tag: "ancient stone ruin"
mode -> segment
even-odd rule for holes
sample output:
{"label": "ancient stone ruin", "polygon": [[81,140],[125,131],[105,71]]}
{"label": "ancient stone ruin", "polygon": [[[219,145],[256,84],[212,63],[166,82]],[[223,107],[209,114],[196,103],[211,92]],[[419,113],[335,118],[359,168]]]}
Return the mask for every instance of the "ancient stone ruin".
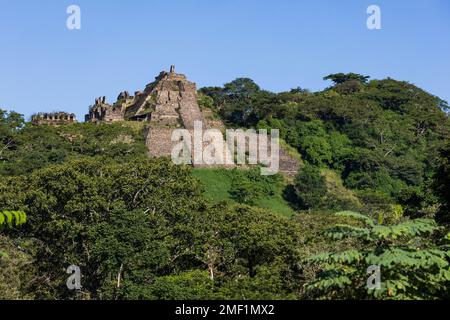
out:
{"label": "ancient stone ruin", "polygon": [[[225,128],[223,122],[212,116],[211,110],[201,110],[198,104],[196,84],[187,80],[186,75],[175,73],[175,67],[171,65],[170,72],[163,71],[156,77],[154,82],[147,85],[143,91],[136,91],[133,97],[127,90],[120,93],[115,103],[108,104],[105,97],[100,97],[95,100],[95,104],[90,108],[89,113],[86,117],[87,122],[144,121],[148,123],[146,133],[146,143],[151,157],[170,157],[177,142],[172,142],[172,135],[175,129],[185,129],[194,137],[194,123],[202,122],[202,130],[217,129],[224,134]],[[299,165],[298,161],[289,155],[287,151],[280,148],[280,172],[291,175],[296,173]],[[223,145],[223,153],[228,155],[229,151],[227,145]],[[194,150],[193,141],[187,143],[190,149]],[[225,166],[234,166],[228,164]]]}
{"label": "ancient stone ruin", "polygon": [[194,128],[194,121],[202,121],[204,124],[204,117],[200,110],[197,100],[197,93],[196,84],[188,81],[184,75],[175,73],[174,67],[172,66],[169,73],[161,73],[160,75],[152,85],[148,86],[145,92],[150,92],[156,102],[153,108],[153,112],[150,118],[150,124],[146,139],[146,143],[149,149],[150,156],[157,157],[166,156],[170,156],[173,148],[174,144],[171,140],[173,130],[176,128],[183,128],[192,131]]}
{"label": "ancient stone ruin", "polygon": [[162,71],[153,83],[147,85],[144,91],[136,91],[133,97],[128,91],[121,92],[118,97],[116,102],[111,105],[107,103],[105,97],[96,98],[94,105],[90,108],[89,113],[86,117],[86,122],[98,122],[133,121],[149,121],[160,125],[174,127],[187,127],[192,126],[194,119],[202,119],[200,110],[197,103],[196,83],[189,82],[184,75],[175,73],[175,69],[173,65],[169,72]]}
{"label": "ancient stone ruin", "polygon": [[170,72],[163,71],[156,77],[154,82],[147,85],[143,91],[137,91],[133,97],[126,91],[120,93],[116,102],[112,105],[107,103],[105,97],[96,98],[94,105],[90,108],[89,113],[86,117],[87,122],[144,121],[149,123],[149,127],[147,131],[146,143],[149,148],[150,155],[155,157],[170,156],[173,145],[171,138],[173,130],[177,128],[181,128],[193,130],[195,121],[201,121],[206,124],[206,128],[211,128],[208,124],[199,107],[197,100],[197,91],[196,84],[187,80],[186,75],[175,73],[175,67],[171,65]]}
{"label": "ancient stone ruin", "polygon": [[45,113],[41,112],[43,113],[38,113],[32,116],[32,123],[35,125],[54,125],[52,126],[65,125],[75,123],[77,122],[75,114],[72,113],[62,112]]}
{"label": "ancient stone ruin", "polygon": [[[216,134],[225,136],[225,127],[222,121],[213,115],[211,109],[201,110],[198,103],[196,84],[187,80],[186,75],[175,73],[175,67],[171,65],[170,72],[163,71],[142,91],[136,91],[133,96],[127,91],[122,92],[117,96],[117,101],[112,104],[107,103],[105,96],[98,97],[89,110],[89,114],[85,116],[86,122],[98,123],[128,121],[135,121],[146,122],[145,140],[151,157],[171,157],[172,153],[180,143],[180,141],[172,142],[174,130],[182,129],[194,138],[188,142],[183,136],[181,143],[190,148],[192,164],[196,166],[203,166],[196,164],[195,158],[195,136],[199,134],[194,133],[195,124],[201,124],[200,132],[210,129],[216,129]],[[66,113],[41,113],[33,116],[33,124],[49,124],[56,125],[76,122],[75,115]],[[290,156],[286,150],[281,148],[279,154],[280,158],[279,167],[281,173],[292,175],[296,173],[299,165],[299,161]],[[234,148],[229,145],[202,141],[199,150],[209,146],[214,146],[214,155],[226,154],[233,161],[235,156],[229,150]],[[226,163],[219,166],[234,166],[234,164]]]}

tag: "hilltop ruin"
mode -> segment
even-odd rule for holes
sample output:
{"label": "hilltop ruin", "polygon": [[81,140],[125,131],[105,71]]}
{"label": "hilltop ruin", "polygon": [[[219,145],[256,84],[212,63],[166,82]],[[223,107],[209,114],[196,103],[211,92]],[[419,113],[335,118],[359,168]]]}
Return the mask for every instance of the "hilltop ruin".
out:
{"label": "hilltop ruin", "polygon": [[[201,123],[202,130],[217,129],[219,135],[225,133],[225,126],[221,120],[214,116],[210,109],[201,110],[198,103],[197,89],[196,84],[187,80],[186,75],[175,73],[175,67],[171,65],[170,72],[163,71],[156,77],[154,82],[148,84],[144,90],[135,92],[134,96],[130,95],[128,91],[124,91],[119,94],[117,101],[112,104],[108,104],[104,96],[95,99],[94,105],[89,108],[89,113],[85,117],[85,122],[98,123],[107,123],[125,121],[138,121],[147,123],[145,134],[145,142],[151,157],[171,157],[174,147],[179,145],[180,141],[176,142],[171,141],[175,129],[184,129],[190,135],[194,136],[194,123]],[[66,113],[48,114],[43,113],[35,116],[32,122],[38,125],[45,124],[52,124],[56,125],[76,122],[75,115]],[[298,172],[299,160],[291,156],[285,148],[279,148],[279,171],[291,176]],[[225,145],[216,148],[217,152],[229,155],[234,159],[229,150],[229,146]],[[187,142],[183,137],[182,142],[186,144],[190,150],[194,149],[193,142]],[[216,147],[219,144],[203,142],[203,149],[209,145]],[[229,163],[225,166],[234,166]]]}
{"label": "hilltop ruin", "polygon": [[148,84],[143,91],[137,91],[133,97],[126,91],[120,93],[116,102],[111,105],[107,103],[105,97],[96,98],[94,105],[90,108],[89,113],[86,117],[87,122],[145,121],[149,123],[146,140],[150,155],[155,157],[170,156],[173,145],[171,138],[173,130],[179,128],[194,130],[194,121],[200,121],[205,124],[205,129],[215,128],[224,129],[223,124],[219,121],[210,119],[210,114],[201,112],[198,101],[196,84],[187,80],[186,75],[175,73],[175,67],[171,65],[170,72],[163,71],[156,77],[154,82]]}
{"label": "hilltop ruin", "polygon": [[[198,121],[202,123],[203,130],[216,129],[224,133],[225,127],[222,121],[212,116],[211,110],[201,110],[198,103],[197,89],[196,84],[187,80],[186,76],[175,72],[175,67],[171,65],[170,72],[163,71],[156,77],[154,82],[148,84],[144,90],[135,92],[133,97],[127,90],[120,93],[115,104],[108,104],[105,97],[100,97],[95,100],[95,104],[90,108],[89,113],[86,117],[87,122],[143,121],[148,123],[145,140],[151,157],[170,157],[172,151],[177,143],[172,141],[172,135],[175,129],[186,129],[193,135],[194,123]],[[298,160],[289,155],[286,149],[280,148],[280,172],[291,176],[296,173],[300,164]],[[230,152],[225,144],[223,153]],[[191,141],[189,148],[193,149]]]}
{"label": "hilltop ruin", "polygon": [[148,121],[154,124],[173,127],[183,127],[188,128],[193,126],[193,121],[198,120],[203,120],[200,110],[197,103],[197,93],[196,84],[191,82],[186,79],[185,75],[175,73],[175,67],[171,66],[170,72],[163,71],[155,79],[155,81],[147,85],[143,91],[137,91],[134,96],[130,95],[128,91],[121,92],[118,97],[116,102],[111,105],[107,103],[105,97],[96,98],[94,105],[90,108],[89,113],[85,118],[86,122],[104,122],[127,121]]}
{"label": "hilltop ruin", "polygon": [[35,114],[31,118],[31,122],[35,125],[50,125],[54,126],[71,124],[77,122],[75,114],[66,112],[56,112],[48,113],[43,112]]}

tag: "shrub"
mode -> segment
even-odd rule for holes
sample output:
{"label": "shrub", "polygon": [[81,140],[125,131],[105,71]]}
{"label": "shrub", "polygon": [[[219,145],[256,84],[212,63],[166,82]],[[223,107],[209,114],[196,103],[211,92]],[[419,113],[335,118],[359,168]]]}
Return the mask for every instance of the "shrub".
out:
{"label": "shrub", "polygon": [[305,165],[304,167],[295,178],[294,185],[295,191],[298,199],[298,203],[302,208],[307,209],[312,209],[319,208],[322,204],[322,200],[325,195],[327,191],[325,180],[325,178],[320,174],[320,170],[314,167],[309,165]]}
{"label": "shrub", "polygon": [[[325,298],[354,299],[432,299],[448,297],[448,288],[450,284],[450,250],[448,245],[436,245],[428,236],[440,230],[433,220],[427,219],[409,220],[396,225],[388,226],[377,224],[370,218],[358,213],[347,211],[336,214],[339,216],[350,217],[360,222],[360,227],[344,224],[339,224],[330,229],[325,233],[335,242],[349,237],[358,239],[365,244],[362,250],[352,249],[341,252],[323,253],[308,259],[309,263],[321,265],[321,270],[316,274],[316,278],[305,285],[306,290],[313,296]],[[368,266],[378,266],[381,271],[381,283],[379,289],[367,288]]]}

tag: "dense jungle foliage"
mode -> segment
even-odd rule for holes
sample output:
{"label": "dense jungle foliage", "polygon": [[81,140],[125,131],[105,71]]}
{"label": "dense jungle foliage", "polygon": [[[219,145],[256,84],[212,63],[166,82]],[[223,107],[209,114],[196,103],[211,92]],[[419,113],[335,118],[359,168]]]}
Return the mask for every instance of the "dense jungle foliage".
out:
{"label": "dense jungle foliage", "polygon": [[[301,155],[302,165],[294,180],[280,176],[264,177],[257,170],[194,169],[175,165],[168,159],[148,159],[144,140],[144,124],[129,122],[99,125],[83,123],[57,127],[32,125],[16,112],[0,111],[0,299],[448,299],[450,290],[450,138],[449,106],[446,102],[409,83],[389,79],[369,81],[369,77],[356,74],[335,74],[325,77],[333,83],[329,88],[315,93],[299,88],[275,94],[262,89],[250,79],[240,78],[222,86],[199,89],[199,106],[210,109],[230,127],[279,129],[283,140]],[[71,265],[80,266],[82,290],[68,291],[66,269]],[[381,284],[378,290],[366,286],[368,266],[379,266],[381,274]]]}

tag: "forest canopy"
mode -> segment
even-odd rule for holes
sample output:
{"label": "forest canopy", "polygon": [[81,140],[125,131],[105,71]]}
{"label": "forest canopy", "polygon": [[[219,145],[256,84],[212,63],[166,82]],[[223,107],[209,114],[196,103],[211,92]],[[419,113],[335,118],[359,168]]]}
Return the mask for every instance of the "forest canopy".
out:
{"label": "forest canopy", "polygon": [[[228,126],[261,129],[278,129],[285,144],[302,161],[296,178],[277,176],[266,178],[254,174],[257,170],[194,169],[175,165],[168,159],[149,159],[144,141],[145,123],[127,122],[97,125],[88,123],[57,126],[35,126],[18,113],[0,110],[0,220],[0,299],[363,299],[448,299],[450,246],[449,104],[410,83],[393,79],[371,80],[367,75],[338,73],[325,76],[331,86],[317,93],[298,87],[279,94],[265,90],[249,78],[239,78],[220,87],[206,87],[199,90],[198,100],[201,108],[208,109]],[[383,266],[381,291],[374,292],[365,287],[366,268],[373,263]],[[66,267],[77,264],[82,270],[82,290],[71,291],[66,288]]]}

